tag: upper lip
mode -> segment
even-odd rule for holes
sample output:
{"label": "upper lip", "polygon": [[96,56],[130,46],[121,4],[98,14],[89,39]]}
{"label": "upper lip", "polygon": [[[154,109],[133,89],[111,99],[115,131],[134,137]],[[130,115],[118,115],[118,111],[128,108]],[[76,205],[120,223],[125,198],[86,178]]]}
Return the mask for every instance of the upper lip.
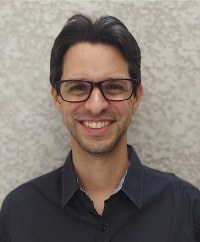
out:
{"label": "upper lip", "polygon": [[107,119],[100,119],[102,120],[98,119],[85,119],[83,120],[77,120],[80,122],[87,122],[85,121],[90,122],[96,122],[94,123],[101,122],[112,122],[115,120]]}

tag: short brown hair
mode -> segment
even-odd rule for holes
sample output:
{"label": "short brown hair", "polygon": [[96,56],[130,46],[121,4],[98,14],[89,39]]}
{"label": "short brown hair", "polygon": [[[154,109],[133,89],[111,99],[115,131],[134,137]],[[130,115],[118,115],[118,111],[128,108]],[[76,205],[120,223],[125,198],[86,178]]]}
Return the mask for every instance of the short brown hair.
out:
{"label": "short brown hair", "polygon": [[98,43],[109,44],[114,46],[119,49],[124,57],[127,61],[129,65],[129,73],[132,78],[137,80],[137,86],[139,86],[141,81],[141,56],[140,49],[135,39],[124,24],[120,20],[115,17],[111,16],[104,16],[100,17],[93,23],[90,17],[86,16],[82,14],[76,14],[69,19],[55,40],[51,53],[50,66],[50,82],[53,87],[56,87],[56,82],[60,81],[62,75],[62,71],[63,59],[64,55],[69,48],[74,45],[81,42]]}

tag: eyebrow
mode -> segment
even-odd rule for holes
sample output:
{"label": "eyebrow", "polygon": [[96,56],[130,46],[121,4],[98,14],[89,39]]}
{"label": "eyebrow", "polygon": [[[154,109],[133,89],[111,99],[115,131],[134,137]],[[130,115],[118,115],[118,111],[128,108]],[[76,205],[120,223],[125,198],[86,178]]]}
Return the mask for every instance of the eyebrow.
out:
{"label": "eyebrow", "polygon": [[[105,81],[103,80],[108,80],[123,79],[133,79],[131,77],[117,76],[111,76],[113,77],[108,77],[100,80],[96,82]],[[79,81],[79,80],[82,81],[90,81],[94,82],[94,80],[87,78],[68,78],[66,79],[62,79],[61,81],[67,80],[76,81],[76,80]]]}

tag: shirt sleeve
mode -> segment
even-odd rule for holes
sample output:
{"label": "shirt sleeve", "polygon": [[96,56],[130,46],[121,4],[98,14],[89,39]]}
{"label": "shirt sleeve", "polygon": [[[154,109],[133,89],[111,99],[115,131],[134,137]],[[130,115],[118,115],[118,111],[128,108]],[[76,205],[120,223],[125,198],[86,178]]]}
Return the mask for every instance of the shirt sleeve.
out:
{"label": "shirt sleeve", "polygon": [[4,201],[2,207],[0,211],[0,241],[3,242],[10,242],[9,229],[9,225],[8,225],[9,223],[8,208],[6,201]]}

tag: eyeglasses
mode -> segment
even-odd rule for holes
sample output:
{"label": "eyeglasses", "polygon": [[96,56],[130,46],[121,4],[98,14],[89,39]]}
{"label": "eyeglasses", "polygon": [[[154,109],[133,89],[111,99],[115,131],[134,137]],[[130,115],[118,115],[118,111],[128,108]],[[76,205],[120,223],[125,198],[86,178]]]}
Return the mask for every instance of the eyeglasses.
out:
{"label": "eyeglasses", "polygon": [[137,86],[137,80],[135,79],[123,78],[114,78],[116,79],[111,79],[105,80],[98,82],[93,82],[85,80],[62,80],[56,83],[56,86],[58,93],[64,101],[76,103],[77,102],[83,102],[89,99],[92,92],[95,87],[97,87],[100,89],[101,93],[106,100],[113,101],[122,101],[130,99],[132,95],[136,96]]}

